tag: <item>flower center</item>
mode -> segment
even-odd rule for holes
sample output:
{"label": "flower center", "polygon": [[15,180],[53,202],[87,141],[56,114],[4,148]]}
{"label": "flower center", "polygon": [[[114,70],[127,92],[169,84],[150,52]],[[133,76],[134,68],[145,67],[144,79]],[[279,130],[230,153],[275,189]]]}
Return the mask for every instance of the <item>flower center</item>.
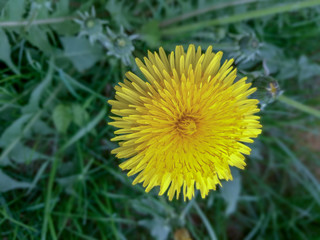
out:
{"label": "flower center", "polygon": [[118,46],[120,47],[124,47],[126,45],[126,41],[122,38],[118,38],[117,41]]}
{"label": "flower center", "polygon": [[177,122],[177,127],[178,131],[182,133],[187,135],[191,135],[196,132],[197,128],[197,127],[196,123],[194,119],[190,117],[185,117],[181,119]]}
{"label": "flower center", "polygon": [[85,23],[86,27],[90,29],[94,27],[95,25],[95,20],[90,18],[88,19],[87,19]]}

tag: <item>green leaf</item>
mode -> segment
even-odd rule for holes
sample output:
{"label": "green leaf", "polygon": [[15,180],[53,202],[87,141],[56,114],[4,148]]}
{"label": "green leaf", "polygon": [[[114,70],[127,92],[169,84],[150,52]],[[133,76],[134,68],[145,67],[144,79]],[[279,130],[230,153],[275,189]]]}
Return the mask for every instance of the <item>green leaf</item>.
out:
{"label": "green leaf", "polygon": [[13,63],[11,59],[11,47],[8,39],[7,36],[4,31],[0,28],[0,61],[2,61],[6,63],[11,70],[17,74],[19,74],[19,71]]}
{"label": "green leaf", "polygon": [[12,164],[8,155],[5,156],[0,159],[1,161],[0,162],[0,166],[7,166]]}
{"label": "green leaf", "polygon": [[[4,19],[6,20],[17,21],[22,20],[24,12],[25,12],[25,0],[10,0],[5,4],[4,13]],[[0,0],[0,7],[2,5]],[[0,9],[2,9],[1,7]]]}
{"label": "green leaf", "polygon": [[43,94],[45,89],[47,89],[47,88],[51,82],[53,74],[53,67],[54,65],[52,57],[49,63],[49,68],[48,72],[46,76],[35,89],[32,93],[28,104],[23,110],[25,112],[35,112],[39,107],[39,103],[41,98]]}
{"label": "green leaf", "polygon": [[21,143],[18,143],[11,152],[10,151],[9,157],[17,163],[24,164],[29,163],[36,160],[49,158],[47,156],[39,152],[38,152],[31,148],[26,146]]}
{"label": "green leaf", "polygon": [[87,112],[81,105],[77,104],[73,104],[72,106],[73,122],[77,125],[81,127],[82,126],[89,120],[89,116]]}
{"label": "green leaf", "polygon": [[10,143],[20,135],[22,131],[22,129],[25,124],[30,118],[33,115],[29,114],[25,114],[16,120],[5,130],[1,136],[0,141],[0,146],[6,146]]}
{"label": "green leaf", "polygon": [[62,1],[57,1],[55,4],[55,8],[56,10],[54,16],[58,15],[65,16],[69,13],[69,6],[70,2],[69,0],[66,0]]}
{"label": "green leaf", "polygon": [[154,20],[147,22],[144,26],[143,24],[141,31],[142,37],[152,49],[153,48],[160,46],[161,32],[159,26],[159,22],[155,20]]}
{"label": "green leaf", "polygon": [[130,15],[132,14],[131,8],[125,1],[113,0],[109,0],[106,5],[106,9],[110,14],[117,26],[123,26],[125,29],[132,30],[132,23],[134,19],[134,17]]}
{"label": "green leaf", "polygon": [[142,220],[138,222],[139,225],[144,227],[149,230],[152,237],[157,240],[164,240],[168,239],[168,236],[171,230],[171,226],[167,223],[166,219],[160,218],[161,217],[156,217],[153,219],[148,219]]}
{"label": "green leaf", "polygon": [[62,150],[66,149],[67,148],[79,140],[88,133],[104,118],[106,113],[106,109],[102,109],[98,115],[90,122],[85,126],[78,131],[72,138],[67,141],[61,149]]}
{"label": "green leaf", "polygon": [[49,55],[53,54],[53,47],[50,45],[49,40],[47,34],[47,30],[41,28],[37,26],[31,26],[28,33],[27,38],[28,41],[33,45],[38,48],[46,54]]}
{"label": "green leaf", "polygon": [[5,192],[16,189],[23,188],[28,188],[32,185],[29,183],[25,182],[21,182],[16,180],[12,178],[7,175],[0,169],[0,192]]}
{"label": "green leaf", "polygon": [[67,130],[72,120],[72,114],[71,110],[69,106],[60,104],[61,105],[56,106],[53,112],[53,116],[52,114],[54,124],[59,133],[66,133]]}
{"label": "green leaf", "polygon": [[29,185],[31,185],[27,193],[27,196],[31,191],[35,186],[36,186],[38,182],[45,173],[46,168],[48,167],[49,163],[52,163],[49,161],[45,161],[47,162],[43,162],[43,164],[37,169],[37,173],[35,175],[31,184]]}
{"label": "green leaf", "polygon": [[104,101],[105,101],[109,100],[106,97],[91,89],[85,85],[73,78],[69,75],[62,71],[61,69],[57,68],[56,68],[58,71],[61,78],[61,79],[67,88],[68,88],[69,92],[77,98],[80,96],[75,92],[75,88],[79,88],[91,94]]}
{"label": "green leaf", "polygon": [[[53,24],[52,24],[51,28],[52,28],[60,35],[65,35],[69,36],[72,35],[76,35],[80,30],[80,26],[74,22],[70,20],[71,21],[66,21],[61,23]],[[62,15],[63,18],[66,15]]]}
{"label": "green leaf", "polygon": [[226,208],[225,212],[227,216],[235,212],[239,198],[241,189],[241,180],[239,172],[236,168],[232,168],[231,171],[233,177],[233,181],[224,182],[222,187],[221,190],[221,194],[227,204],[227,208]]}
{"label": "green leaf", "polygon": [[302,56],[299,58],[298,65],[300,69],[298,76],[299,81],[301,82],[312,79],[312,78],[316,76],[320,76],[320,65],[311,61],[305,56]]}
{"label": "green leaf", "polygon": [[[4,9],[7,4],[8,4],[9,0],[0,0],[0,8],[1,10]],[[2,17],[3,13],[4,12],[0,11],[0,20]]]}
{"label": "green leaf", "polygon": [[54,129],[48,125],[48,123],[40,119],[35,122],[35,123],[32,127],[31,132],[32,130],[32,134],[37,136],[42,135],[42,136],[47,135],[53,134],[55,133],[55,129]]}
{"label": "green leaf", "polygon": [[90,44],[89,40],[85,39],[86,38],[72,37],[64,37],[60,39],[62,43],[64,48],[64,56],[68,58],[79,72],[83,71],[93,66],[103,55],[103,50],[101,46],[95,45],[94,46]]}
{"label": "green leaf", "polygon": [[156,199],[152,198],[142,198],[144,199],[134,200],[132,202],[132,206],[134,210],[143,215],[151,215],[154,217],[160,216],[165,217],[167,213],[168,214],[174,214],[174,209],[168,204],[162,202]]}
{"label": "green leaf", "polygon": [[73,95],[76,99],[80,99],[80,97],[77,93],[74,87],[73,86],[72,82],[70,80],[70,76],[68,79],[67,74],[64,73],[62,69],[58,68],[57,68],[59,75],[60,78],[59,78],[63,83],[66,87],[72,96]]}
{"label": "green leaf", "polygon": [[[80,31],[80,27],[79,24],[75,23],[76,22],[69,20],[71,21],[67,21],[60,23],[52,24],[50,27],[54,29],[59,35],[70,36],[75,35]],[[70,5],[69,0],[64,0],[62,1],[56,1],[55,4],[55,9],[54,13],[52,13],[51,17],[54,18],[65,18],[70,15],[69,7]]]}

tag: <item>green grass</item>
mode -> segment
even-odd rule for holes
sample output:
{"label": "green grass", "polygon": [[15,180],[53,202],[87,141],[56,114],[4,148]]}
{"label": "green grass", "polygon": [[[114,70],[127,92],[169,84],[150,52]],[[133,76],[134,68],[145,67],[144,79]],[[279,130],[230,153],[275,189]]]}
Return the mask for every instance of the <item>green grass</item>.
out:
{"label": "green grass", "polygon": [[[49,6],[47,1],[1,0],[0,8],[0,239],[174,239],[175,232],[181,228],[187,229],[193,239],[320,239],[320,130],[319,126],[320,52],[320,2],[316,0],[304,1],[261,1],[257,0],[209,1],[168,0],[136,1],[125,0],[56,1]],[[225,58],[234,58],[240,76],[245,75],[259,89],[256,95],[264,106],[260,114],[264,131],[252,146],[252,153],[247,159],[247,168],[240,172],[238,180],[224,186],[231,189],[231,197],[222,188],[203,199],[198,193],[193,201],[174,200],[170,203],[165,196],[158,197],[158,188],[147,194],[141,185],[132,186],[133,177],[129,178],[117,167],[121,161],[110,153],[117,145],[109,140],[114,136],[114,128],[108,125],[110,108],[106,101],[114,97],[113,86],[123,79],[126,71],[132,71],[140,75],[133,61],[134,57],[142,58],[149,50],[155,50],[162,45],[169,52],[178,44],[186,46],[191,42],[206,48],[212,44],[215,51],[223,49]],[[88,29],[85,20],[82,26],[71,20],[81,18],[78,11],[91,13],[92,5],[96,9],[95,29]],[[106,25],[117,35],[120,31],[120,26],[124,26],[124,34],[116,36],[126,41],[126,49],[119,49],[116,45],[106,48],[101,42],[117,42],[105,29]],[[280,86],[273,96],[267,89],[272,81]],[[101,40],[90,43],[88,39],[96,37]],[[229,204],[235,204],[231,211],[227,212]],[[131,43],[134,47],[134,52],[129,48]],[[240,189],[240,195],[232,194]]]}

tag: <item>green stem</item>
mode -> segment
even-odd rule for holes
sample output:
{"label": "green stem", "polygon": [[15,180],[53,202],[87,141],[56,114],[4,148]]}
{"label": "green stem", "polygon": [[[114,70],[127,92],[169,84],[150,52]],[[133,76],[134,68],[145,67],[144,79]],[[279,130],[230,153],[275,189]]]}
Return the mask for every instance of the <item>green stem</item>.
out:
{"label": "green stem", "polygon": [[209,221],[206,216],[196,202],[194,202],[193,206],[197,212],[199,216],[203,222],[205,226],[206,227],[211,240],[217,240],[216,234],[215,233],[212,227],[212,225]]}
{"label": "green stem", "polygon": [[[81,129],[66,143],[57,151],[55,157],[54,157],[51,169],[48,183],[47,188],[47,192],[45,201],[44,218],[42,228],[41,236],[41,240],[45,240],[47,235],[48,225],[50,228],[50,222],[51,212],[53,208],[51,203],[53,187],[56,174],[59,163],[62,159],[63,153],[66,149],[67,148],[74,143],[84,136],[94,128],[101,120],[105,114],[106,114],[105,109],[102,109],[98,115],[91,122],[87,124],[87,126]],[[54,229],[53,227],[50,234],[55,234],[55,232],[53,233]]]}
{"label": "green stem", "polygon": [[42,19],[31,21],[33,20],[19,21],[14,21],[0,22],[0,27],[18,27],[32,25],[37,25],[56,24],[61,23],[72,20],[75,18],[70,16],[69,16],[67,17],[56,18],[46,19]]}
{"label": "green stem", "polygon": [[200,9],[187,13],[181,15],[173,18],[162,21],[159,26],[161,27],[165,27],[172,24],[183,21],[184,20],[200,15],[213,11],[224,8],[234,6],[251,3],[259,1],[260,0],[242,0],[238,1],[230,2],[214,4],[211,6],[207,7],[203,9]]}
{"label": "green stem", "polygon": [[280,95],[278,98],[278,100],[297,109],[301,111],[305,112],[316,117],[320,118],[320,111],[311,107],[305,105],[301,103],[291,99],[283,95]]}
{"label": "green stem", "polygon": [[242,13],[238,14],[217,19],[204,21],[186,25],[174,27],[162,30],[162,36],[168,36],[191,31],[200,29],[205,27],[226,24],[233,23],[251,19],[258,18],[270,15],[291,11],[297,10],[301,9],[315,6],[320,5],[320,0],[308,0],[304,1],[286,4],[263,9],[259,9],[249,12]]}
{"label": "green stem", "polygon": [[52,193],[53,186],[56,173],[58,166],[59,161],[62,157],[60,153],[54,157],[50,173],[47,189],[46,199],[45,200],[44,217],[41,234],[41,240],[45,240],[46,238],[48,226],[51,214],[52,207],[51,203]]}

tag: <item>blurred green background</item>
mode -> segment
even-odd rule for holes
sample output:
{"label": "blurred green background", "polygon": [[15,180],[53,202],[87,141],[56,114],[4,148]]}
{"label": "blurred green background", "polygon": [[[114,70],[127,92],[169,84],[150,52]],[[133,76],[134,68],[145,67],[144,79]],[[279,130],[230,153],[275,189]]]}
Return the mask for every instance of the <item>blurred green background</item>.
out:
{"label": "blurred green background", "polygon": [[[38,0],[0,0],[0,239],[154,239],[158,240],[215,239],[320,239],[320,118],[320,0],[198,0],[91,0],[87,1],[59,0],[52,1]],[[124,79],[124,73],[129,70],[140,74],[134,63],[134,57],[141,58],[147,54],[147,50],[155,51],[162,45],[169,53],[178,43],[186,46],[191,43],[205,47],[212,45],[215,51],[222,50],[225,58],[234,58],[240,76],[246,76],[258,89],[256,96],[261,101],[263,132],[252,146],[252,153],[247,159],[247,167],[244,172],[233,169],[235,178],[233,182],[224,182],[222,188],[203,199],[197,194],[194,200],[185,202],[181,199],[169,202],[166,197],[157,197],[158,188],[147,195],[141,185],[131,186],[132,179],[119,169],[118,165],[121,161],[109,153],[118,144],[110,142],[115,128],[107,125],[110,108],[106,101],[114,96],[113,86]]]}

